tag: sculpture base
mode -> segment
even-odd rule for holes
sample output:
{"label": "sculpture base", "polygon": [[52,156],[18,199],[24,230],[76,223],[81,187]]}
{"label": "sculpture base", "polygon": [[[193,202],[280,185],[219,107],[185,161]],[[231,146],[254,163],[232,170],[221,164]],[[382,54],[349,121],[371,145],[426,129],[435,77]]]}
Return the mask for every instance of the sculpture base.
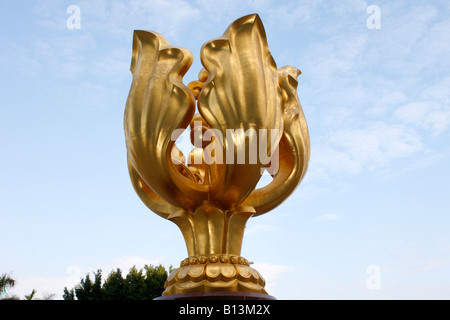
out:
{"label": "sculpture base", "polygon": [[189,293],[220,292],[231,292],[268,294],[264,289],[265,281],[258,271],[250,267],[247,261],[241,257],[225,254],[217,255],[194,257],[187,258],[181,263],[181,267],[172,271],[165,282],[163,296],[169,295]]}
{"label": "sculpture base", "polygon": [[153,300],[276,300],[276,298],[267,294],[248,292],[219,291],[213,291],[209,292],[197,292],[176,294],[172,294],[159,297]]}

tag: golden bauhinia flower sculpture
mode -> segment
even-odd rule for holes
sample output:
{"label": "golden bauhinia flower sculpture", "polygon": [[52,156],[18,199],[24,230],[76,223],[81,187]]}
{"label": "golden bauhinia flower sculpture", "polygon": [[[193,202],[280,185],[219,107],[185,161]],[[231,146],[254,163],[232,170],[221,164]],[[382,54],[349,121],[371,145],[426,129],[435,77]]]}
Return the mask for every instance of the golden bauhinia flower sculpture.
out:
{"label": "golden bauhinia flower sculpture", "polygon": [[[132,183],[141,200],[155,213],[175,223],[181,230],[187,246],[188,256],[168,277],[163,295],[194,292],[227,291],[266,293],[264,279],[240,254],[245,225],[248,219],[270,211],[287,198],[299,184],[307,169],[310,152],[310,143],[306,122],[297,94],[299,70],[289,65],[278,69],[269,50],[264,28],[258,14],[243,16],[231,24],[222,36],[204,44],[201,50],[201,60],[204,68],[199,72],[199,80],[184,86],[182,79],[192,63],[192,54],[186,49],[173,46],[159,33],[148,31],[134,31],[131,70],[133,78],[126,106],[124,121],[129,171]],[[186,158],[175,144],[180,135],[190,125],[193,149]],[[255,189],[265,169],[274,178],[269,184],[259,189]]]}

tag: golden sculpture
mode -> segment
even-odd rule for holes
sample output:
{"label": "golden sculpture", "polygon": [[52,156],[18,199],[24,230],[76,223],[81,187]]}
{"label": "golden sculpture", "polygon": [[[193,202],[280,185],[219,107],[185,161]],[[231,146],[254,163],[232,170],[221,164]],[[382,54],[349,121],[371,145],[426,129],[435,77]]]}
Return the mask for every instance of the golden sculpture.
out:
{"label": "golden sculpture", "polygon": [[[194,292],[231,291],[266,293],[264,279],[240,254],[245,225],[248,219],[265,213],[277,206],[291,194],[303,178],[308,166],[310,147],[307,125],[297,94],[299,70],[291,65],[278,69],[270,53],[263,25],[258,15],[252,14],[241,18],[232,23],[223,35],[204,44],[201,50],[201,61],[204,67],[199,74],[199,80],[184,86],[182,79],[192,63],[192,54],[186,49],[173,46],[159,33],[147,31],[134,31],[131,69],[133,79],[126,106],[124,120],[129,170],[132,183],[141,200],[155,213],[175,223],[181,230],[187,246],[188,256],[168,277],[163,295]],[[186,159],[174,143],[189,124],[194,148]],[[265,169],[274,179],[267,186],[254,190]]]}

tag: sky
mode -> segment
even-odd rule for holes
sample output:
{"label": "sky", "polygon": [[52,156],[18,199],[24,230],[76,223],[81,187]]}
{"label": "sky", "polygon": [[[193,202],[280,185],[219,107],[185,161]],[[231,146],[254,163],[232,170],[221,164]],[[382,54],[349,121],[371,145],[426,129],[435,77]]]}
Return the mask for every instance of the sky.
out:
{"label": "sky", "polygon": [[[130,68],[133,29],[155,30],[165,36],[171,44],[190,49],[195,61],[183,80],[185,84],[195,80],[201,68],[199,58],[200,48],[205,42],[221,35],[232,21],[247,14],[258,13],[265,27],[270,50],[278,66],[292,65],[300,69],[298,93],[309,128],[311,147],[311,157],[307,174],[298,188],[285,202],[269,213],[249,220],[244,237],[242,253],[265,278],[267,292],[279,299],[450,299],[450,14],[449,1],[283,1],[207,0],[89,1],[8,1],[0,2],[0,272],[7,273],[18,281],[11,293],[22,297],[36,288],[38,297],[50,292],[61,300],[64,287],[72,287],[88,274],[102,268],[104,276],[117,267],[126,272],[134,265],[157,264],[176,267],[188,255],[181,233],[175,225],[151,212],[135,194],[128,175],[123,120],[125,104],[132,79]],[[72,5],[79,9],[79,24],[74,24]]]}

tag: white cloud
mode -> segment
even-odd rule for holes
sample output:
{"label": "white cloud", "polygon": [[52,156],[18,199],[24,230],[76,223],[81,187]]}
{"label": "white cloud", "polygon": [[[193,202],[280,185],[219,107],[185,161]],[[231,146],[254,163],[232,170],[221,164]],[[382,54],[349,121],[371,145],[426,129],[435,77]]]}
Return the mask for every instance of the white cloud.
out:
{"label": "white cloud", "polygon": [[146,265],[158,265],[164,260],[161,258],[148,258],[137,256],[125,256],[127,257],[122,257],[118,258],[113,261],[114,263],[115,268],[120,268],[122,271],[127,272],[131,267],[136,266],[137,269],[142,268]]}
{"label": "white cloud", "polygon": [[253,263],[252,267],[260,272],[266,280],[274,280],[278,279],[281,275],[288,272],[291,272],[295,269],[293,267],[284,265],[279,265],[264,263]]}
{"label": "white cloud", "polygon": [[123,39],[126,40],[131,37],[133,29],[145,29],[157,31],[169,38],[178,38],[181,31],[185,30],[188,25],[194,21],[200,21],[199,9],[195,7],[189,2],[184,0],[168,1],[157,0],[137,1],[82,1],[78,4],[81,10],[82,29],[101,31],[105,36]]}
{"label": "white cloud", "polygon": [[327,141],[314,148],[312,155],[312,162],[311,166],[315,165],[324,168],[326,172],[333,173],[337,173],[342,172],[355,174],[364,171],[371,171],[389,165],[392,161],[397,159],[411,156],[424,149],[424,147],[420,138],[415,131],[404,126],[396,125],[389,125],[382,122],[371,124],[368,128],[338,130],[330,134]]}
{"label": "white cloud", "polygon": [[2,65],[2,70],[7,70],[12,67],[15,72],[19,72],[27,77],[34,78],[43,70],[43,63],[36,57],[31,56],[28,49],[22,44],[18,44],[14,43],[9,40],[5,39],[0,39],[2,41],[2,45],[0,48],[0,65]]}
{"label": "white cloud", "polygon": [[271,231],[275,228],[273,226],[265,224],[258,224],[251,227],[245,229],[245,236],[251,235],[256,233],[261,232]]}
{"label": "white cloud", "polygon": [[[304,55],[306,60],[302,61],[303,65],[299,67],[306,69],[310,77],[313,77],[314,81],[321,84],[321,88],[335,88],[337,82],[341,82],[349,76],[354,76],[358,64],[362,57],[362,53],[366,50],[368,39],[366,34],[351,32],[333,36],[322,41],[314,43],[309,50],[308,55]],[[342,89],[352,89],[353,86],[347,87],[343,86]]]}
{"label": "white cloud", "polygon": [[414,275],[437,269],[450,265],[450,259],[441,257],[442,258],[435,258],[413,259],[408,259],[390,264],[385,267],[385,271],[394,273],[401,276],[407,276]]}
{"label": "white cloud", "polygon": [[397,90],[393,91],[383,92],[379,95],[377,97],[373,102],[373,106],[366,111],[367,115],[372,117],[385,116],[390,110],[394,109],[399,105],[406,102],[407,98],[404,92]]}
{"label": "white cloud", "polygon": [[49,278],[41,277],[32,277],[30,278],[22,279],[18,278],[16,284],[12,289],[8,291],[9,295],[17,295],[20,299],[24,299],[25,295],[29,295],[32,291],[32,290],[36,290],[36,294],[33,299],[41,299],[48,295],[54,294],[54,299],[58,300],[62,299],[62,293],[65,286],[66,286],[67,278],[63,277],[53,277]]}
{"label": "white cloud", "polygon": [[450,126],[450,105],[444,106],[434,101],[417,101],[401,106],[395,111],[394,115],[398,120],[418,126],[423,128],[430,129],[432,134],[436,136],[440,134]]}
{"label": "white cloud", "polygon": [[[415,46],[413,46],[413,53],[415,53],[412,57],[415,68],[424,75],[431,71],[435,70],[439,72],[450,67],[450,62],[448,58],[450,54],[450,42],[444,40],[448,34],[448,31],[450,27],[450,18],[446,15],[441,15],[445,18],[439,21],[434,16],[430,17],[428,24],[428,28],[424,28],[421,34],[418,35],[418,40]],[[416,22],[413,19],[412,22]]]}
{"label": "white cloud", "polygon": [[283,2],[283,4],[267,9],[269,18],[268,24],[279,24],[281,20],[285,26],[290,29],[301,26],[301,25],[310,21],[313,15],[314,5],[310,2],[306,3],[290,2]]}
{"label": "white cloud", "polygon": [[434,84],[429,86],[423,90],[422,95],[423,98],[427,99],[431,99],[436,101],[440,101],[444,104],[448,106],[450,103],[450,77],[446,76],[440,81]]}
{"label": "white cloud", "polygon": [[[299,94],[311,129],[311,158],[308,175],[321,178],[337,174],[359,174],[365,172],[398,171],[408,168],[432,164],[441,157],[427,145],[429,134],[436,138],[450,129],[450,77],[442,78],[442,71],[448,69],[449,64],[450,42],[442,40],[450,22],[447,16],[440,14],[438,7],[431,5],[420,5],[405,9],[405,3],[390,3],[381,6],[382,28],[380,32],[368,30],[365,25],[367,3],[360,2],[354,6],[347,4],[327,7],[340,16],[361,9],[361,28],[355,18],[353,24],[344,22],[335,28],[325,21],[320,41],[310,41],[298,60],[303,73],[300,79]],[[427,86],[427,79],[436,79],[433,85]]]}
{"label": "white cloud", "polygon": [[316,219],[319,221],[334,221],[339,219],[339,216],[336,214],[325,214],[320,216]]}
{"label": "white cloud", "polygon": [[271,295],[276,295],[276,289],[277,283],[276,281],[283,276],[290,273],[294,272],[295,268],[290,266],[283,265],[279,265],[264,263],[256,263],[250,266],[257,270],[262,276],[266,280],[266,284],[265,288],[267,292]]}
{"label": "white cloud", "polygon": [[100,78],[107,79],[110,81],[121,81],[131,74],[129,70],[131,58],[131,52],[130,48],[121,47],[119,48],[115,48],[107,52],[103,55],[96,56],[92,59],[92,63],[89,67],[89,72],[95,76]]}

